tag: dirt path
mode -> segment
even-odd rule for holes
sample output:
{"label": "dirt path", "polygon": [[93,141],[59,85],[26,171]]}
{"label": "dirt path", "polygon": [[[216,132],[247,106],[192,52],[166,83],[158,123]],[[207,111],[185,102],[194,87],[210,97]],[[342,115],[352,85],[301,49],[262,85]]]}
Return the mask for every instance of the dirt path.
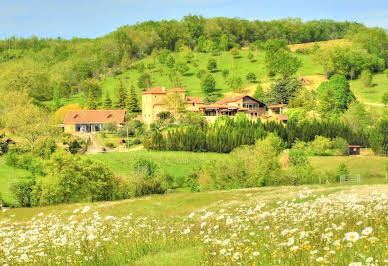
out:
{"label": "dirt path", "polygon": [[362,104],[373,106],[380,107],[384,107],[384,104],[375,103],[371,103],[365,102]]}
{"label": "dirt path", "polygon": [[87,140],[90,139],[90,145],[89,145],[87,150],[84,154],[88,155],[93,154],[98,154],[102,152],[104,147],[101,144],[98,140],[95,133],[91,132],[93,133],[82,133],[74,134],[77,136],[85,140],[85,141],[89,141]]}

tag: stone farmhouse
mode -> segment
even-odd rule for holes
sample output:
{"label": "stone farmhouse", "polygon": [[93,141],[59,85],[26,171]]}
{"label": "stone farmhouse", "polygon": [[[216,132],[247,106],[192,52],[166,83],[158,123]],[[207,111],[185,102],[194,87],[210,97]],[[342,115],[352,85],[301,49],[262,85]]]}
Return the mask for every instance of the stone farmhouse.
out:
{"label": "stone farmhouse", "polygon": [[244,113],[251,119],[269,119],[273,118],[281,121],[285,123],[287,122],[287,116],[283,114],[286,112],[286,105],[272,106],[271,110],[262,102],[246,94],[243,95],[233,96],[223,99],[212,104],[206,105],[204,103],[200,98],[188,96],[185,95],[186,91],[182,89],[178,88],[167,90],[164,88],[153,88],[142,93],[142,113],[141,120],[148,125],[154,122],[158,119],[158,114],[162,112],[168,111],[165,104],[166,96],[172,93],[177,93],[185,101],[187,111],[202,113],[207,121],[211,123],[215,121],[220,115],[225,115],[234,117],[237,113]]}
{"label": "stone farmhouse", "polygon": [[167,110],[165,106],[166,96],[172,93],[177,93],[185,102],[187,111],[195,112],[199,112],[199,107],[204,105],[204,102],[200,98],[187,96],[185,94],[185,90],[179,88],[175,88],[168,90],[164,88],[153,88],[142,93],[142,121],[146,124],[150,124],[154,122],[158,119],[158,114],[162,112]]}

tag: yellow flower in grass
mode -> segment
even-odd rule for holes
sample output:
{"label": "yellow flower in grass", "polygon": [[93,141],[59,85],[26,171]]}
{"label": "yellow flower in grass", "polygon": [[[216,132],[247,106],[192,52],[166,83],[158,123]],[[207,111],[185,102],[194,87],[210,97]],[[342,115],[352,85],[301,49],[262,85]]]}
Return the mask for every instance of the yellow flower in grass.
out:
{"label": "yellow flower in grass", "polygon": [[242,255],[238,252],[235,252],[233,255],[233,259],[235,260],[239,260],[241,256]]}
{"label": "yellow flower in grass", "polygon": [[346,240],[349,241],[355,242],[355,241],[359,240],[360,237],[358,233],[356,232],[348,232],[350,233],[346,233],[345,236]]}

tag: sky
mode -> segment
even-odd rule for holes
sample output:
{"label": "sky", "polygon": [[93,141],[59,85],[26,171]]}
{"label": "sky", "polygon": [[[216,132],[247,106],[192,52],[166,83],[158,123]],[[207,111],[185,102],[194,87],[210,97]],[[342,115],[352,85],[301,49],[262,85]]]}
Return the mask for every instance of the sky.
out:
{"label": "sky", "polygon": [[338,21],[355,21],[363,23],[368,26],[378,26],[388,29],[388,0],[0,0],[0,40],[11,36],[22,37],[36,36],[41,37],[60,37],[64,38],[81,37],[93,38],[103,36],[121,26],[149,20],[157,20],[182,19],[184,15],[193,14],[209,17],[221,16],[226,17],[237,17],[252,20],[270,20],[291,17],[298,17],[305,21],[316,19],[332,19]]}

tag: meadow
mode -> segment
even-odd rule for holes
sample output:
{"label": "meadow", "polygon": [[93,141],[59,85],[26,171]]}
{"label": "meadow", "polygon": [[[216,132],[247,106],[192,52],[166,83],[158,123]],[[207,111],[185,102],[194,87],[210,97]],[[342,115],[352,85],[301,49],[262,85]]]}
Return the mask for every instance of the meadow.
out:
{"label": "meadow", "polygon": [[14,199],[12,195],[9,190],[10,185],[14,182],[18,182],[17,181],[29,176],[30,174],[28,171],[21,169],[14,168],[6,165],[4,162],[0,161],[0,192],[2,196],[3,199],[7,202],[11,203],[15,203]]}
{"label": "meadow", "polygon": [[0,223],[2,230],[0,234],[0,263],[7,265],[40,265],[44,264],[71,265],[169,265],[179,263],[179,265],[215,265],[219,264],[268,265],[320,265],[324,264],[347,265],[382,265],[387,262],[388,256],[387,244],[388,185],[317,185],[312,186],[265,188],[195,193],[176,193],[164,195],[155,195],[131,200],[85,204],[76,204],[27,209],[11,209],[0,213]]}
{"label": "meadow", "polygon": [[152,151],[147,151],[143,150],[141,151],[111,153],[109,153],[94,155],[90,155],[91,158],[104,162],[113,170],[117,173],[126,176],[130,176],[133,172],[133,167],[136,161],[140,159],[147,159],[156,163],[158,167],[162,168],[170,175],[175,177],[188,175],[192,170],[202,166],[206,161],[219,160],[226,156],[225,154],[209,153],[181,152],[165,151],[166,152]]}
{"label": "meadow", "polygon": [[373,80],[372,85],[371,87],[366,87],[362,84],[361,80],[354,80],[350,82],[352,90],[359,101],[365,103],[378,104],[382,104],[382,98],[383,94],[388,92],[388,75],[384,74],[377,74],[373,76]]}

